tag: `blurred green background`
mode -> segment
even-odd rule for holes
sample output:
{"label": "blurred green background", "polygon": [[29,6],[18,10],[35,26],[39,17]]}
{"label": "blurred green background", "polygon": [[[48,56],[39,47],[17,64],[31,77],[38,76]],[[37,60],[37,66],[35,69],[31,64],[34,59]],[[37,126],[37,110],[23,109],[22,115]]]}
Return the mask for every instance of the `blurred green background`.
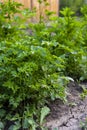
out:
{"label": "blurred green background", "polygon": [[60,10],[65,7],[69,7],[74,11],[76,12],[76,15],[80,15],[80,8],[85,4],[87,4],[87,0],[60,0]]}

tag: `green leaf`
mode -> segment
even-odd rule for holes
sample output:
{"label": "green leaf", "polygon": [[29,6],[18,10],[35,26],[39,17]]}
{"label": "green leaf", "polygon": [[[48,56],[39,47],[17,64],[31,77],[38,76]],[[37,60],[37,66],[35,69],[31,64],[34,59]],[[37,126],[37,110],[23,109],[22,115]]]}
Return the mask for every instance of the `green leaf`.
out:
{"label": "green leaf", "polygon": [[41,110],[40,123],[41,124],[42,124],[45,117],[49,114],[50,110],[49,108],[45,106],[45,108],[44,106]]}
{"label": "green leaf", "polygon": [[36,130],[36,124],[34,120],[32,119],[28,119],[28,122],[32,129],[30,130]]}
{"label": "green leaf", "polygon": [[23,127],[24,129],[29,128],[29,125],[28,118],[25,118],[23,122]]}
{"label": "green leaf", "polygon": [[15,122],[15,125],[11,125],[8,130],[19,130],[21,126],[19,122]]}
{"label": "green leaf", "polygon": [[4,125],[0,120],[0,129],[4,129]]}

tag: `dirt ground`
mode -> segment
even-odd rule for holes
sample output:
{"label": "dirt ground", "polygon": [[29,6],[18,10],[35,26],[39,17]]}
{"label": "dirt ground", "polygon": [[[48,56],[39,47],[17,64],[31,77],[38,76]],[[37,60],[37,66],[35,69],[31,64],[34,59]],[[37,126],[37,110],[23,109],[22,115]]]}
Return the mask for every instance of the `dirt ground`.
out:
{"label": "dirt ground", "polygon": [[62,101],[56,100],[55,101],[50,103],[49,106],[51,110],[51,111],[46,120],[46,124],[45,124],[49,130],[87,130],[87,128],[84,128],[81,124],[81,123],[85,123],[85,121],[87,125],[87,96],[85,99],[81,99],[81,96],[80,95],[82,92],[83,91],[81,86],[84,85],[87,89],[87,83],[83,84],[85,83],[79,85],[75,82],[71,82],[68,86],[68,89],[67,94],[68,92],[67,101],[68,99],[67,103],[64,104]]}

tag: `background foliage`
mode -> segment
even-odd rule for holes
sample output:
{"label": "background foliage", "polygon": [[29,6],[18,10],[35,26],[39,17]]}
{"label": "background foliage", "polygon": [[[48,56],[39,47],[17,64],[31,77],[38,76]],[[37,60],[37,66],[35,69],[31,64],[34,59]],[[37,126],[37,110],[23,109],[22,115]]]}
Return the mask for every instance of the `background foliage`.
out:
{"label": "background foliage", "polygon": [[74,12],[75,10],[75,12],[77,15],[81,15],[80,9],[83,5],[87,4],[87,0],[60,0],[60,9],[67,7],[71,8]]}

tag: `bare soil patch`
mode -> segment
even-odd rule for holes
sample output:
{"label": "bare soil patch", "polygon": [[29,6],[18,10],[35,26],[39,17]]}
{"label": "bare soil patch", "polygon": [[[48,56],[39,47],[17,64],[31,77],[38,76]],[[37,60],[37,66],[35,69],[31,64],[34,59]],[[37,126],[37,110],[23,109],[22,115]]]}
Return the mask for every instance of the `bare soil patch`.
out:
{"label": "bare soil patch", "polygon": [[[49,115],[46,119],[46,121],[47,121],[45,125],[47,126],[49,130],[87,130],[82,127],[81,126],[81,122],[85,122],[87,117],[87,96],[86,98],[82,100],[80,96],[80,95],[82,92],[83,91],[81,85],[79,85],[75,82],[71,82],[68,86],[67,92],[68,94],[67,98],[68,102],[64,104],[62,101],[58,100],[56,100],[50,103],[49,106],[51,110],[50,114]],[[87,85],[85,82],[85,87],[87,87]]]}

